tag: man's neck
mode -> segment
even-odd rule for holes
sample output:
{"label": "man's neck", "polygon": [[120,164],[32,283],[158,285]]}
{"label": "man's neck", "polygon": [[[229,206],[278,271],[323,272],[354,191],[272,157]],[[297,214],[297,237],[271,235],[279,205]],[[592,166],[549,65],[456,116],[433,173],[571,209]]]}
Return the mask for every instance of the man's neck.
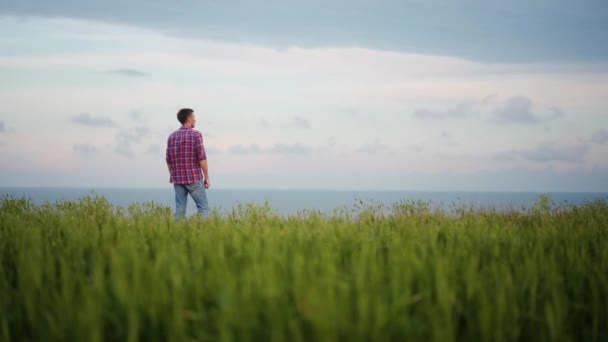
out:
{"label": "man's neck", "polygon": [[190,124],[183,124],[182,127],[185,128],[192,128]]}

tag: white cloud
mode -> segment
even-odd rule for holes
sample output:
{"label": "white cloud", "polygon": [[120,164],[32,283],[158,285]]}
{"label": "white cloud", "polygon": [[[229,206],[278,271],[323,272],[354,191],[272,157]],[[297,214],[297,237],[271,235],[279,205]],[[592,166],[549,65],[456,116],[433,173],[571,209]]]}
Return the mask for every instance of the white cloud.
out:
{"label": "white cloud", "polygon": [[158,144],[152,144],[148,146],[147,152],[152,154],[155,155],[160,155],[162,154],[164,156],[160,145]]}
{"label": "white cloud", "polygon": [[295,116],[292,121],[288,124],[285,126],[288,127],[303,129],[310,129],[311,127],[310,121],[300,116]]}
{"label": "white cloud", "polygon": [[497,153],[495,158],[500,161],[512,161],[520,158],[532,162],[542,163],[554,161],[572,163],[582,163],[592,147],[587,144],[582,142],[573,142],[573,143],[554,141],[544,141],[530,148],[524,149],[520,149]]}
{"label": "white cloud", "polygon": [[604,129],[600,129],[596,131],[595,131],[592,136],[591,141],[598,144],[607,144],[608,142],[608,130]]}
{"label": "white cloud", "polygon": [[376,154],[382,152],[386,152],[390,151],[390,150],[389,146],[385,145],[386,144],[381,143],[380,139],[376,139],[371,143],[365,144],[358,149],[358,151],[363,153],[370,154]]}
{"label": "white cloud", "polygon": [[110,70],[107,72],[120,75],[128,77],[134,77],[136,78],[149,76],[149,74],[145,72],[136,69],[132,69],[126,68],[128,69],[118,69]]}
{"label": "white cloud", "polygon": [[473,103],[461,103],[457,105],[449,108],[444,111],[438,110],[434,110],[426,108],[418,108],[414,109],[414,117],[418,119],[457,119],[469,117],[474,112]]}
{"label": "white cloud", "polygon": [[135,154],[132,149],[133,145],[139,144],[145,136],[149,135],[150,129],[145,126],[137,126],[129,130],[123,130],[116,135],[115,142],[115,146],[114,151],[118,154],[125,157],[130,158],[135,158]]}
{"label": "white cloud", "polygon": [[289,144],[282,143],[278,143],[268,147],[261,147],[256,144],[251,144],[247,146],[239,145],[234,145],[229,147],[228,151],[233,154],[240,155],[274,154],[285,155],[297,155],[295,156],[307,155],[313,152],[314,149],[310,146],[303,144],[299,143]]}
{"label": "white cloud", "polygon": [[81,125],[95,127],[112,127],[116,125],[110,118],[106,117],[95,117],[88,113],[82,113],[71,117],[71,122]]}
{"label": "white cloud", "polygon": [[560,109],[553,107],[549,109],[551,113],[547,115],[542,116],[533,112],[533,103],[531,99],[521,96],[516,96],[507,99],[503,106],[497,109],[494,113],[494,120],[498,123],[532,124],[536,124],[553,120],[562,117],[564,114]]}
{"label": "white cloud", "polygon": [[[160,168],[158,179],[165,182],[163,166],[154,155],[163,150],[167,135],[178,126],[174,115],[179,108],[187,106],[196,110],[199,129],[205,133],[205,148],[225,152],[210,161],[215,173],[246,177],[246,169],[290,173],[302,169],[346,174],[360,167],[361,152],[374,161],[370,173],[382,180],[390,173],[478,172],[516,166],[555,165],[556,170],[573,166],[587,168],[595,164],[603,165],[600,146],[592,144],[588,152],[574,141],[556,149],[541,142],[588,135],[595,129],[608,126],[605,114],[608,77],[603,65],[478,63],[458,58],[382,51],[356,47],[340,48],[306,48],[295,46],[280,50],[252,45],[176,38],[141,30],[126,30],[121,42],[133,41],[136,46],[120,43],[112,44],[112,37],[102,37],[107,49],[87,48],[80,40],[70,51],[37,55],[0,55],[0,67],[12,71],[11,83],[2,83],[0,98],[7,121],[19,127],[28,125],[27,117],[36,121],[37,125],[28,126],[28,131],[56,143],[43,151],[29,145],[31,159],[60,156],[61,165],[79,166],[71,147],[83,141],[117,153],[99,153],[93,162],[120,165],[122,173],[116,172],[115,177],[136,177],[128,168],[133,165],[153,170]],[[113,129],[84,130],[74,125],[64,125],[55,118],[58,113],[80,113],[84,107],[104,115],[81,114],[72,118],[82,125],[103,126]],[[505,118],[550,125],[550,132],[544,132],[542,125],[496,125],[488,119],[500,108]],[[105,71],[130,69],[155,75],[142,80],[111,77]],[[58,162],[48,159],[44,168]],[[423,120],[419,118],[452,119],[459,120]],[[87,32],[95,33],[93,22]],[[507,155],[494,159],[501,151]],[[318,188],[332,184],[318,183]],[[458,145],[451,143],[458,136]]]}
{"label": "white cloud", "polygon": [[15,129],[6,125],[5,122],[0,120],[0,135],[4,135],[11,134],[15,133]]}
{"label": "white cloud", "polygon": [[95,146],[90,144],[75,144],[72,146],[72,150],[77,154],[87,157],[91,157],[99,153],[99,149]]}

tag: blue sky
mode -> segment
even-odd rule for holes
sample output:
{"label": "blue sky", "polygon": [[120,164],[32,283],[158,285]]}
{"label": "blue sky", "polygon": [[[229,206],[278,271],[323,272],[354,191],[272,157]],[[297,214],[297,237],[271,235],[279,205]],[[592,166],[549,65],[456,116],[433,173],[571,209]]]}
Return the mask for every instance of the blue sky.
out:
{"label": "blue sky", "polygon": [[536,191],[608,191],[608,19],[608,5],[600,1],[435,1],[263,2],[159,1],[112,1],[28,1],[0,2],[0,186],[169,187],[164,160],[165,137],[178,126],[175,114],[180,107],[193,107],[206,140],[213,186],[231,188]]}

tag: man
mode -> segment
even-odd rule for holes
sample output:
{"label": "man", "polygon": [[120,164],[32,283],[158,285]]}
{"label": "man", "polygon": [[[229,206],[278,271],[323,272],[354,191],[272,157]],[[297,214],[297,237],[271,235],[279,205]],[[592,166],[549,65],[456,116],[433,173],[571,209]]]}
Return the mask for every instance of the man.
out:
{"label": "man", "polygon": [[189,108],[183,108],[177,114],[177,119],[182,125],[179,129],[171,134],[168,139],[166,153],[166,160],[170,174],[170,182],[174,184],[176,207],[176,218],[179,219],[185,216],[187,204],[187,197],[189,193],[196,204],[198,212],[201,217],[206,217],[209,212],[206,191],[210,186],[207,161],[201,132],[194,130],[196,122],[194,111]]}

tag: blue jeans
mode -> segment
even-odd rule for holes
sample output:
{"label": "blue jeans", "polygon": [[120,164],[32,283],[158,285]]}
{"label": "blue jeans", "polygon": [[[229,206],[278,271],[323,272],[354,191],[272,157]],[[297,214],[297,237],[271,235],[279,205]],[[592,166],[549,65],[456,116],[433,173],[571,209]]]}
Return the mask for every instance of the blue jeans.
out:
{"label": "blue jeans", "polygon": [[187,204],[187,197],[189,193],[197,207],[198,214],[202,217],[208,216],[209,212],[209,208],[205,189],[203,180],[197,182],[186,184],[174,184],[176,207],[176,211],[175,215],[177,220],[185,216]]}

